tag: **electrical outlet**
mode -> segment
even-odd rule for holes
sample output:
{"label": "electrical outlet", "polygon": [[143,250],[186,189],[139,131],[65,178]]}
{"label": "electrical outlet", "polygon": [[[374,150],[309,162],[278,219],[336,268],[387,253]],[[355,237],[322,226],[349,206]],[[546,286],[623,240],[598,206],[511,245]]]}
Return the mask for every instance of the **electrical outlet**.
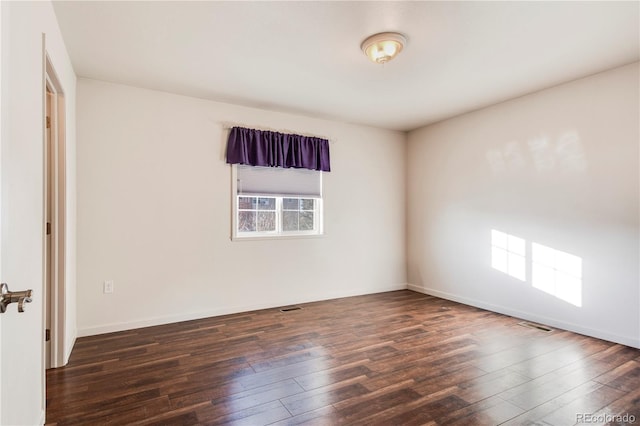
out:
{"label": "electrical outlet", "polygon": [[106,281],[104,281],[103,286],[103,293],[108,294],[113,293],[114,289],[114,282],[110,280]]}

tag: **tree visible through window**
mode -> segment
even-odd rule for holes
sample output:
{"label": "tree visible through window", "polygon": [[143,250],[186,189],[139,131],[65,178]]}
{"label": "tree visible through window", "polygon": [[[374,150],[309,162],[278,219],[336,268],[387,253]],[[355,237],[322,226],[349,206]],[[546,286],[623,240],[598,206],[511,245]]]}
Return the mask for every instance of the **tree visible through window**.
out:
{"label": "tree visible through window", "polygon": [[291,231],[312,231],[314,228],[315,204],[315,200],[308,198],[283,198],[283,225],[282,227],[284,232]]}
{"label": "tree visible through window", "polygon": [[238,197],[238,230],[241,232],[272,232],[276,230],[276,199],[271,197]]}

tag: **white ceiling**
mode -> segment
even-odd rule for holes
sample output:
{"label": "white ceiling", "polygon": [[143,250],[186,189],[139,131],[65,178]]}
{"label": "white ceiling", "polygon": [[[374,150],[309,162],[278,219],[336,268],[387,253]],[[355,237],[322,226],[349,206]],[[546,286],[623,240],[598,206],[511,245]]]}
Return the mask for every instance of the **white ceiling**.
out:
{"label": "white ceiling", "polygon": [[[638,60],[640,56],[638,2],[236,2],[134,2],[54,1],[54,8],[75,70],[78,76],[273,110],[286,111],[397,130],[409,130],[468,111]],[[408,36],[408,46],[395,60],[383,66],[372,63],[360,52],[360,44],[365,37],[381,31],[400,31]]]}

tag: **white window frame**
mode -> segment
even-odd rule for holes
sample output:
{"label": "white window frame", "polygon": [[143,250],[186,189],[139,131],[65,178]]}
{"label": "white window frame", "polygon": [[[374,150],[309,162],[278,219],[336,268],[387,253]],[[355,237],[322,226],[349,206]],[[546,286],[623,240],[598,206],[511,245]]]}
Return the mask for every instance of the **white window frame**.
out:
{"label": "white window frame", "polygon": [[[283,195],[248,193],[238,194],[237,175],[237,165],[233,164],[231,168],[231,241],[243,241],[273,239],[312,238],[322,237],[324,233],[323,224],[323,198],[319,197],[304,195],[297,195],[293,194]],[[238,232],[239,214],[239,197],[251,197],[276,198],[276,231],[266,231]],[[314,231],[282,231],[283,198],[291,198],[314,199]],[[320,184],[322,189],[322,174],[320,174]]]}

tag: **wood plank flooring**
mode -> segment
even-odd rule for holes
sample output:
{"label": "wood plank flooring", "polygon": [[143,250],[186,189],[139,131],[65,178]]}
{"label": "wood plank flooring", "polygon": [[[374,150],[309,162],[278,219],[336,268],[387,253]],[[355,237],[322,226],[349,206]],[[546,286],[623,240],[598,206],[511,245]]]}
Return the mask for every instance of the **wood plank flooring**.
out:
{"label": "wood plank flooring", "polygon": [[68,367],[47,371],[47,424],[68,425],[194,425],[198,424],[273,425],[315,424],[320,425],[571,425],[580,423],[579,415],[595,415],[600,424],[633,424],[605,416],[626,416],[640,425],[640,350],[560,330],[546,332],[517,325],[520,320],[406,290],[303,304],[301,310],[280,312],[277,308],[82,338],[77,341]]}

